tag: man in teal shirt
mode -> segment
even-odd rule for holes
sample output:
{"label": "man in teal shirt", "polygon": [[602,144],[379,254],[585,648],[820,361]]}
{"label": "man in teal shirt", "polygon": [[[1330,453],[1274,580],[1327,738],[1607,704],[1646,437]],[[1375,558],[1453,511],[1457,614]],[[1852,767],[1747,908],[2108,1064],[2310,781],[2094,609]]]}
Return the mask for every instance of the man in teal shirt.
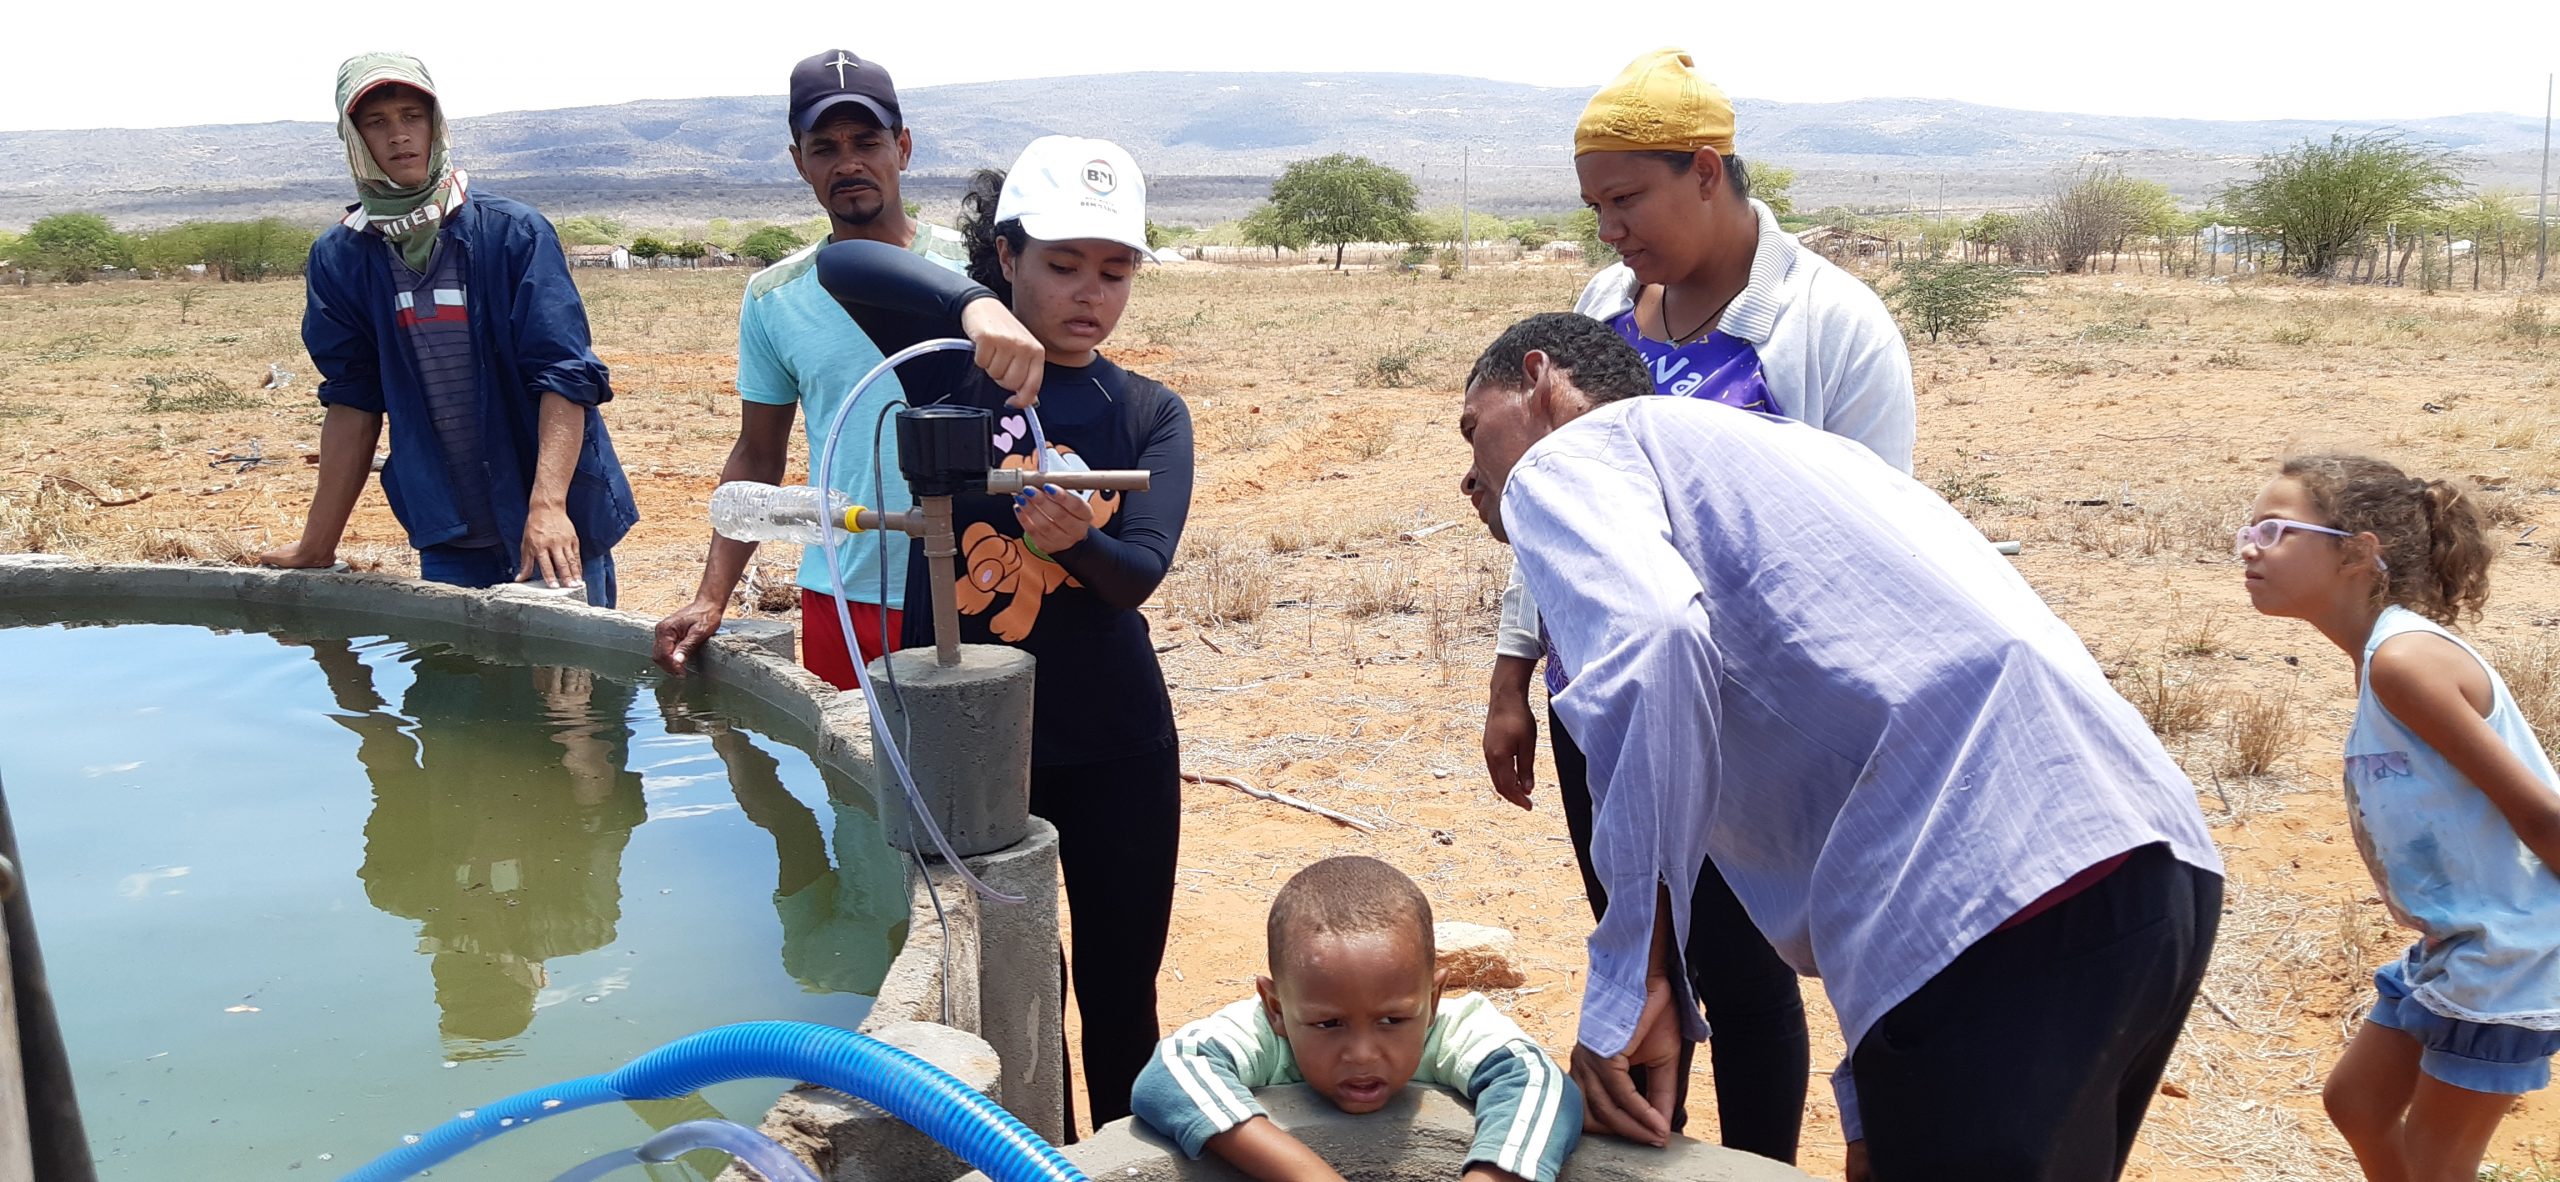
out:
{"label": "man in teal shirt", "polygon": [[[750,279],[740,315],[737,389],[742,400],[741,429],[720,480],[781,483],[796,409],[805,407],[813,466],[825,432],[854,384],[882,360],[881,354],[817,281],[812,263],[820,242],[781,260]],[[967,251],[957,232],[909,218],[900,199],[900,177],[914,150],[887,70],[843,50],[830,50],[801,61],[792,72],[789,111],[792,161],[829,215],[832,241],[869,239],[911,249],[957,271],[966,271]],[[864,661],[880,656],[883,634],[895,639],[901,626],[907,538],[888,533],[854,541],[839,552],[848,611]],[[885,438],[874,460],[871,426],[881,408],[905,396],[894,374],[887,374],[865,391],[838,446],[833,485],[861,503],[892,510],[910,507],[907,492],[897,473],[894,438]],[[694,600],[657,624],[653,656],[664,669],[681,674],[695,649],[716,630],[757,544],[716,537]],[[855,687],[854,667],[837,620],[825,555],[808,547],[796,576],[802,595],[802,661],[810,670],[840,689]],[[873,496],[876,462],[883,496]]]}

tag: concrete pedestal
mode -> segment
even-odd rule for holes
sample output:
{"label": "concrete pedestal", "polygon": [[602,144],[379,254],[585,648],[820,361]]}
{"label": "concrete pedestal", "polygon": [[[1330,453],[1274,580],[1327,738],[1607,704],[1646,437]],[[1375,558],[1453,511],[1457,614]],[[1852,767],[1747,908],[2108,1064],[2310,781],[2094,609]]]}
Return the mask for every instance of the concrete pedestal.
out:
{"label": "concrete pedestal", "polygon": [[[1034,663],[1029,654],[1006,646],[966,645],[956,666],[942,666],[930,648],[904,650],[872,662],[870,671],[888,733],[875,737],[875,749],[896,743],[946,840],[960,858],[1007,850],[1026,836]],[[891,845],[936,856],[930,836],[912,822],[907,799],[883,753],[876,761],[884,830]]]}
{"label": "concrete pedestal", "polygon": [[966,866],[992,889],[1024,898],[1020,905],[975,900],[980,949],[977,980],[979,1032],[1002,1056],[1005,1106],[1035,1132],[1057,1144],[1065,1141],[1064,1108],[1068,1085],[1059,954],[1060,939],[1059,854],[1056,831],[1048,822],[1032,817],[1026,841],[996,854],[966,859]]}

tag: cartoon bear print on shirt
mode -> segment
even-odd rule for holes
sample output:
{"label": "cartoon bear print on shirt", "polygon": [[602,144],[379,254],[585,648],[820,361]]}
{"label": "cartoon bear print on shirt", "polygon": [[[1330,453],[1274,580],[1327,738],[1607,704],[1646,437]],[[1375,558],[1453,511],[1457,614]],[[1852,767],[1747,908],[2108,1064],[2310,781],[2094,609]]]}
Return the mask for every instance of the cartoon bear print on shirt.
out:
{"label": "cartoon bear print on shirt", "polygon": [[[1020,537],[1003,534],[984,521],[967,525],[960,540],[961,572],[957,579],[957,608],[963,615],[983,615],[993,608],[999,595],[1010,595],[1010,601],[987,622],[991,632],[1006,643],[1017,643],[1027,637],[1036,625],[1044,597],[1063,586],[1082,586],[1053,561],[1033,554]],[[1094,529],[1100,530],[1117,512],[1120,494],[1112,491],[1081,492],[1092,511]],[[1087,467],[1069,447],[1053,444],[1054,468],[1084,471]],[[1028,471],[1036,468],[1034,457],[1006,455],[1001,466]]]}

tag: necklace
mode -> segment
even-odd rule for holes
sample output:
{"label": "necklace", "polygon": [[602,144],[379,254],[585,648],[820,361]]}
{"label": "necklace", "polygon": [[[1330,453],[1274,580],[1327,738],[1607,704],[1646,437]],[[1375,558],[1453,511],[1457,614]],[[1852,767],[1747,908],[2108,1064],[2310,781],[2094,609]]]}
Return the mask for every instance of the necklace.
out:
{"label": "necklace", "polygon": [[[1670,335],[1667,339],[1668,344],[1677,347],[1703,334],[1719,321],[1723,313],[1740,293],[1738,291],[1720,304],[1695,328],[1686,333]],[[1671,289],[1666,283],[1661,289],[1659,305],[1660,318],[1665,332],[1670,334],[1672,325],[1668,303]]]}

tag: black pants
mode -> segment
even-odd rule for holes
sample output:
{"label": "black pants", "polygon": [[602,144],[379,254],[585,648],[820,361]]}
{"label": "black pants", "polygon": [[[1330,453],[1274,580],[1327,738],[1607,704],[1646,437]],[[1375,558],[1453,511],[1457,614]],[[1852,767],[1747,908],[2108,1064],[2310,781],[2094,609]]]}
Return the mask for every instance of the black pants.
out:
{"label": "black pants", "polygon": [[2206,968],[2221,911],[2222,879],[2177,860],[2163,845],[2140,849],[2106,878],[2023,923],[1984,938],[1881,1018],[1862,1038],[1851,1059],[1870,1163],[1877,1182],[1959,1178],[1975,1182],[2078,1182],[2119,1177]]}
{"label": "black pants", "polygon": [[[1132,1087],[1159,1039],[1157,979],[1166,945],[1174,891],[1181,813],[1178,747],[1102,763],[1032,768],[1030,811],[1057,827],[1072,942],[1072,993],[1080,1016],[1085,1085],[1094,1128],[1129,1115]],[[1070,1088],[1067,1127],[1073,1129],[1074,1107]]]}
{"label": "black pants", "polygon": [[[1809,1039],[1798,977],[1754,924],[1711,861],[1701,867],[1691,906],[1684,970],[1713,1030],[1709,1051],[1714,1075],[1721,1142],[1723,1146],[1792,1164],[1796,1160],[1809,1075]],[[1574,850],[1595,920],[1605,912],[1608,897],[1592,866],[1593,803],[1589,788],[1587,759],[1551,711],[1549,715],[1560,793]],[[1696,1045],[1682,1044],[1673,1128],[1687,1124],[1686,1098]]]}

